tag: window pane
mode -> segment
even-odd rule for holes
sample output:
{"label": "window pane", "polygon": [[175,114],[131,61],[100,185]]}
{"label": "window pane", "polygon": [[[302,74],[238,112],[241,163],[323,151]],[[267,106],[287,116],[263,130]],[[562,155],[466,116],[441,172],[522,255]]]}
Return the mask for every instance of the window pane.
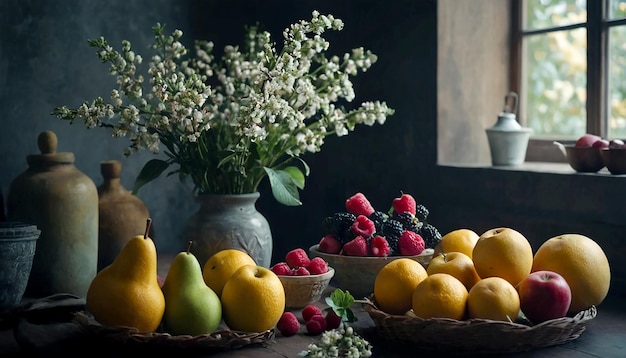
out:
{"label": "window pane", "polygon": [[525,86],[526,110],[526,118],[528,126],[534,129],[533,138],[550,137],[562,137],[573,138],[586,133],[586,71],[587,67],[586,52],[586,31],[583,27],[574,30],[549,32],[544,34],[525,37],[526,65],[527,74]]}
{"label": "window pane", "polygon": [[622,18],[626,17],[626,0],[610,0],[609,5],[609,18],[612,19]]}
{"label": "window pane", "polygon": [[626,26],[617,26],[609,29],[609,36],[608,91],[608,96],[609,106],[608,110],[609,122],[609,137],[614,138],[626,138]]}
{"label": "window pane", "polygon": [[585,23],[587,18],[586,5],[586,0],[527,0],[526,5],[526,24],[525,29],[532,30],[582,23]]}

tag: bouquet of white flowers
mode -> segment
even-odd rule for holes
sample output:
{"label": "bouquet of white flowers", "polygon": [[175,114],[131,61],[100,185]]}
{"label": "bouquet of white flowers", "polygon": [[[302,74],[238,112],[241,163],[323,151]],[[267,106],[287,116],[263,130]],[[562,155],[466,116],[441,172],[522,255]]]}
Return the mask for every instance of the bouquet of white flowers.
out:
{"label": "bouquet of white flowers", "polygon": [[195,41],[195,57],[187,58],[188,50],[180,41],[183,34],[177,29],[170,35],[164,35],[164,27],[158,24],[153,28],[155,35],[154,51],[148,66],[149,92],[144,92],[144,76],[137,72],[143,58],[132,50],[130,41],[123,41],[121,52],[114,50],[103,37],[89,41],[89,45],[96,48],[98,57],[110,66],[109,72],[117,77],[118,88],[112,90],[108,103],[101,96],[76,108],[54,107],[52,114],[61,119],[72,121],[80,117],[87,127],[109,127],[115,137],[128,136],[131,142],[124,155],[146,148],[157,154],[164,145],[167,159],[153,159],[147,162],[135,182],[133,191],[159,176],[171,165],[178,166],[168,174],[178,174],[181,180],[191,179],[196,193],[239,194],[255,192],[264,177],[268,177],[275,198],[284,205],[301,205],[298,189],[303,189],[310,168],[300,157],[304,152],[320,152],[325,137],[331,135],[344,136],[355,129],[356,124],[382,124],[395,111],[381,101],[365,102],[353,109],[343,108],[356,98],[350,77],[367,70],[378,58],[364,48],[356,48],[340,57],[325,55],[330,45],[321,35],[327,30],[342,30],[343,22],[331,15],[322,15],[314,10],[311,20],[294,23],[284,30],[282,48],[277,49],[268,32],[261,31],[255,26],[246,27],[244,46],[226,46],[219,62],[213,54],[213,43],[209,41]]}

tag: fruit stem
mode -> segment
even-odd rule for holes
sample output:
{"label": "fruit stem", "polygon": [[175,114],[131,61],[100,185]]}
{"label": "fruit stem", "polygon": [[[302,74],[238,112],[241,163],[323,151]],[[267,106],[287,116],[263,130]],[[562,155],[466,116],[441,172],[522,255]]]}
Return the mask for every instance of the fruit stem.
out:
{"label": "fruit stem", "polygon": [[188,240],[187,248],[186,252],[187,252],[188,255],[190,253],[190,249],[192,245],[192,240],[190,240],[189,242]]}
{"label": "fruit stem", "polygon": [[144,239],[147,239],[150,229],[152,221],[152,219],[151,218],[147,218],[146,224],[146,228],[144,234]]}

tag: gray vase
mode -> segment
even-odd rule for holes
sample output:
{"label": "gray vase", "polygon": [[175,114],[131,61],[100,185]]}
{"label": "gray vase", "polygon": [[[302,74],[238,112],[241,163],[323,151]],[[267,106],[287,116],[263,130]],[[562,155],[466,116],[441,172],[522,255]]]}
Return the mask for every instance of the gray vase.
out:
{"label": "gray vase", "polygon": [[259,266],[270,267],[273,247],[272,235],[269,224],[265,217],[256,210],[256,202],[261,194],[257,193],[234,195],[224,195],[202,194],[195,197],[200,206],[187,222],[182,238],[181,249],[185,248],[188,241],[192,241],[191,251],[197,258],[202,266],[214,254],[221,250],[233,248],[242,250],[248,253]]}
{"label": "gray vase", "polygon": [[42,232],[35,225],[18,222],[0,222],[0,312],[12,308],[20,303],[26,289],[32,266],[33,259],[36,249],[36,242]]}

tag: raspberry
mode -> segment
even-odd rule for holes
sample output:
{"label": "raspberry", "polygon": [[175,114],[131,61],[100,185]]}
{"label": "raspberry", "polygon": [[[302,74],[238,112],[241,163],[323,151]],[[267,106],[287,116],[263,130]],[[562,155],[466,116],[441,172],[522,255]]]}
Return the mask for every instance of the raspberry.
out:
{"label": "raspberry", "polygon": [[320,257],[313,257],[315,258],[311,259],[310,263],[307,267],[308,271],[313,275],[322,274],[328,272],[328,265],[326,261]]}
{"label": "raspberry", "polygon": [[341,325],[342,319],[334,310],[330,309],[326,314],[325,318],[327,326],[327,329],[335,329],[339,327]]}
{"label": "raspberry", "polygon": [[419,255],[425,248],[425,243],[422,237],[418,234],[408,230],[405,230],[398,241],[398,246],[399,254],[404,256],[408,256]]}
{"label": "raspberry", "polygon": [[346,200],[345,206],[347,211],[357,216],[362,215],[369,216],[375,211],[369,201],[365,196],[365,195],[359,192],[355,194]]}
{"label": "raspberry", "polygon": [[316,314],[311,317],[306,323],[306,328],[309,335],[318,335],[324,332],[325,331],[327,326],[325,318],[320,314]]}
{"label": "raspberry", "polygon": [[369,238],[376,230],[374,222],[367,217],[363,215],[359,215],[354,222],[351,227],[352,232],[357,236],[361,236],[365,238]]}
{"label": "raspberry", "polygon": [[292,250],[287,253],[285,259],[286,263],[292,268],[295,268],[303,266],[304,267],[308,266],[310,260],[306,252],[301,248],[296,249]]}
{"label": "raspberry", "polygon": [[315,315],[322,315],[322,311],[319,307],[312,304],[308,304],[310,305],[305,306],[302,311],[302,316],[305,322],[307,322]]}
{"label": "raspberry", "polygon": [[307,268],[302,266],[299,267],[290,269],[290,275],[293,276],[308,276],[311,274]]}
{"label": "raspberry", "polygon": [[280,331],[283,336],[292,336],[298,333],[300,328],[300,324],[296,316],[291,312],[284,312],[278,322],[276,327]]}
{"label": "raspberry", "polygon": [[388,242],[384,237],[378,235],[370,240],[370,250],[373,256],[381,257],[385,257],[389,256],[390,252],[390,248]]}
{"label": "raspberry", "polygon": [[368,256],[368,245],[366,240],[361,236],[357,236],[356,238],[347,243],[343,246],[342,250],[345,255],[352,256]]}
{"label": "raspberry", "polygon": [[416,214],[416,202],[414,198],[409,194],[402,194],[401,196],[393,199],[392,204],[394,212],[398,214],[401,214],[405,212],[409,212],[414,215]]}
{"label": "raspberry", "polygon": [[340,241],[332,234],[328,234],[323,237],[320,241],[318,249],[321,252],[332,254],[338,254],[341,250],[342,245]]}
{"label": "raspberry", "polygon": [[290,273],[291,269],[287,263],[283,262],[279,262],[272,266],[271,269],[276,275],[290,275]]}

